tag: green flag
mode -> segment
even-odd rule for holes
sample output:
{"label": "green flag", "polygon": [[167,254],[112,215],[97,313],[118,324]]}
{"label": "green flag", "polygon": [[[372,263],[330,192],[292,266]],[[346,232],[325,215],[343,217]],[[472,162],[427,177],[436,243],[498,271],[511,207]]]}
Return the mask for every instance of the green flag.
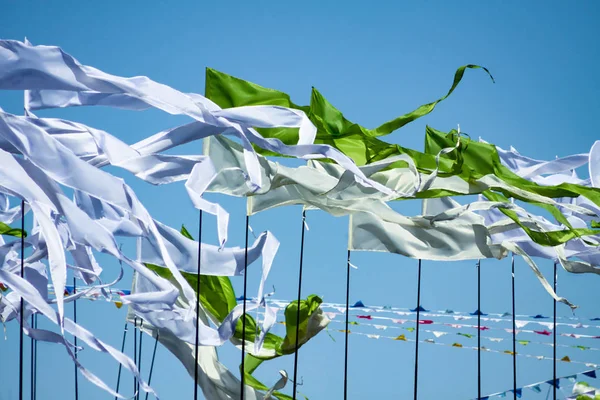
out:
{"label": "green flag", "polygon": [[[336,148],[354,160],[357,165],[365,165],[374,157],[383,152],[390,151],[397,146],[378,140],[377,137],[389,134],[411,122],[432,112],[438,103],[447,98],[455,89],[463,78],[466,69],[483,69],[492,77],[486,68],[475,65],[466,65],[461,67],[456,71],[452,86],[446,95],[430,103],[425,104],[410,112],[385,123],[374,129],[365,128],[346,119],[341,112],[334,107],[314,88],[312,90],[310,106],[300,106],[292,102],[289,95],[282,92],[264,87],[223,73],[210,68],[206,68],[206,85],[205,96],[223,108],[256,105],[276,105],[303,110],[317,128],[316,144],[328,144]],[[298,140],[298,130],[293,128],[258,129],[264,137],[280,139],[284,144],[291,145],[296,144]],[[264,155],[278,155],[258,148],[256,150]]]}

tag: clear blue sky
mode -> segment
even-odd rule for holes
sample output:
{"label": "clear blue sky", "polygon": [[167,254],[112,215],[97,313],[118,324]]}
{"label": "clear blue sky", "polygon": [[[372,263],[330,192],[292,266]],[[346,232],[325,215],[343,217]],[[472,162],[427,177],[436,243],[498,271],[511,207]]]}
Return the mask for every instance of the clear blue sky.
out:
{"label": "clear blue sky", "polygon": [[[479,136],[502,147],[515,146],[521,153],[542,159],[588,151],[596,138],[600,83],[596,68],[600,58],[600,2],[477,2],[473,1],[383,2],[260,1],[244,2],[155,1],[57,2],[1,0],[0,37],[21,40],[26,36],[35,44],[59,45],[84,63],[121,76],[145,75],[186,92],[204,93],[204,68],[208,66],[290,93],[297,104],[308,104],[311,85],[316,87],[349,118],[370,128],[445,94],[457,66],[473,62],[488,67],[496,79],[495,85],[480,71],[468,71],[462,85],[433,114],[390,136],[387,140],[422,150],[425,124],[446,131],[458,124],[475,139]],[[414,345],[350,336],[349,399],[387,398],[412,399]],[[320,212],[310,212],[306,240],[304,294],[317,293],[330,302],[344,302],[347,218],[335,218]],[[369,304],[413,307],[416,301],[416,261],[392,255],[357,253],[351,259],[360,269],[352,271],[351,302],[360,299]],[[476,397],[476,351],[422,345],[420,353],[420,399]],[[424,262],[422,302],[426,308],[472,311],[476,308],[476,270],[473,262],[456,263]],[[340,399],[343,391],[343,335],[334,333],[335,343],[324,333],[301,350],[299,375],[305,380],[301,390],[312,399]],[[276,286],[278,298],[293,299],[296,295],[301,208],[291,207],[267,212],[250,219],[255,232],[270,228],[282,243],[268,283]],[[130,143],[187,120],[154,111],[140,113],[100,108],[41,111],[39,116],[57,116],[80,121],[105,130]],[[197,231],[197,215],[181,184],[156,189],[116,170],[128,180],[155,218],[176,227],[184,221],[192,233]],[[39,347],[38,399],[73,398],[73,367],[62,348],[42,343]],[[501,313],[510,309],[510,260],[482,262],[482,310]],[[79,303],[78,321],[117,348],[120,344],[125,312],[108,303]],[[192,398],[193,381],[173,357],[160,347],[152,384],[165,400]],[[581,306],[578,316],[599,316],[600,277],[574,276],[559,272],[559,293]],[[552,301],[522,261],[517,262],[518,314],[552,314]],[[7,330],[8,341],[0,340],[0,400],[18,398],[18,330],[13,322]],[[512,388],[512,362],[509,356],[483,353],[483,390],[484,394]],[[229,245],[243,245],[245,200],[217,197],[231,214]],[[552,362],[519,359],[519,385],[552,379]],[[115,383],[117,367],[109,358],[86,349],[80,357],[87,367],[111,384]],[[262,366],[258,376],[270,384],[281,367],[292,373],[293,356]],[[22,93],[0,93],[0,106],[9,112],[22,113]],[[80,377],[80,399],[110,398]],[[600,363],[600,353],[570,349],[562,354],[581,361]],[[228,345],[220,352],[226,365],[236,370],[240,354]],[[208,241],[216,242],[214,218],[206,217],[204,234]],[[117,263],[101,257],[108,281],[117,274]],[[152,339],[144,338],[144,374],[149,364]],[[581,367],[560,363],[559,376],[582,371]],[[550,346],[528,346],[528,353],[552,355]],[[199,142],[176,151],[181,154],[201,152]],[[418,213],[419,206],[406,204],[397,207],[408,214]],[[255,293],[259,270],[251,271],[251,294]],[[541,261],[542,270],[551,278],[551,262]],[[462,337],[444,339],[475,345]],[[524,398],[541,399],[545,397],[527,392]],[[131,391],[131,380],[128,375],[122,385]],[[560,315],[571,314],[565,306],[559,306]],[[507,340],[496,348],[511,347]],[[130,273],[121,285],[129,286]]]}

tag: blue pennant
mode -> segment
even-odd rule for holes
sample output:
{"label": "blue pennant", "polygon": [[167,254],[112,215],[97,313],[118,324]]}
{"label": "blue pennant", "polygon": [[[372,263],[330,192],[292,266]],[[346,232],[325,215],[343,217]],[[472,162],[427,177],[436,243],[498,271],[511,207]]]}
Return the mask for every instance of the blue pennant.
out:
{"label": "blue pennant", "polygon": [[486,316],[489,314],[484,313],[479,310],[474,311],[476,312],[470,313],[470,315],[474,315],[474,316],[478,315],[482,316]]}

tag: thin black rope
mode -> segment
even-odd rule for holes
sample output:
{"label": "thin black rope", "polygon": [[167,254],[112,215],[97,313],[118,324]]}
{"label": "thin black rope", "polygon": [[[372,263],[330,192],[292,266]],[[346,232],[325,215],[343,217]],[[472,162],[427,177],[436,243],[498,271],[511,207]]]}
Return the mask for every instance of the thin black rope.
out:
{"label": "thin black rope", "polygon": [[511,258],[512,270],[512,327],[513,349],[513,390],[514,400],[518,399],[517,398],[517,373],[516,350],[516,319],[515,296],[515,266],[514,255],[513,253]]}
{"label": "thin black rope", "polygon": [[[121,349],[121,353],[125,352],[124,351],[125,346],[126,336],[128,330],[127,327],[128,323],[126,321],[124,328],[122,343]],[[122,368],[122,364],[119,363],[118,370],[118,374],[116,386],[116,390],[115,390],[118,394],[120,384],[121,372]],[[115,400],[119,399],[115,396]]]}
{"label": "thin black rope", "polygon": [[[137,317],[135,317],[134,320],[134,329],[133,336],[134,338],[133,345],[134,343],[133,354],[134,363],[138,364],[136,360],[137,356]],[[134,398],[136,398],[137,380],[136,376],[134,374],[133,379],[133,386]]]}
{"label": "thin black rope", "polygon": [[347,268],[346,291],[346,310],[345,333],[345,349],[344,372],[344,400],[348,399],[347,398],[347,390],[348,382],[347,384],[348,368],[348,350],[349,316],[349,300],[350,278],[350,260],[351,252],[352,251],[348,250],[347,257]]}
{"label": "thin black rope", "polygon": [[[553,399],[556,400],[557,396],[557,385],[556,378],[557,372],[556,363],[557,359],[556,354],[556,330],[557,308],[557,303],[554,298],[553,305]],[[554,280],[553,285],[554,291],[556,294],[557,284],[557,265],[558,264],[554,263]]]}
{"label": "thin black rope", "polygon": [[478,259],[477,268],[477,290],[478,304],[477,308],[478,330],[478,346],[477,350],[478,360],[477,366],[478,382],[478,399],[482,398],[481,397],[481,337],[481,303],[480,305],[481,295],[480,285],[481,277],[481,263]]}
{"label": "thin black rope", "polygon": [[[153,372],[153,370],[155,359],[159,335],[158,330],[156,333],[156,338],[153,351],[150,368],[149,373],[148,381],[148,385],[150,386]],[[145,399],[146,400],[148,400],[149,392],[146,392]]]}
{"label": "thin black rope", "polygon": [[199,334],[199,320],[200,316],[199,312],[200,304],[199,300],[200,296],[200,285],[201,263],[202,237],[202,225],[203,211],[200,209],[199,214],[198,246],[198,273],[196,287],[196,325],[195,348],[194,357],[195,361],[194,376],[194,400],[198,400],[198,367],[199,369],[198,360]]}
{"label": "thin black rope", "polygon": [[[78,395],[78,368],[76,363],[74,369],[74,381],[75,399],[78,400],[79,396]],[[76,325],[77,321],[77,309],[76,305],[77,303],[76,299],[73,303],[73,321]],[[75,351],[74,353],[76,361],[78,357],[77,348],[78,342],[76,336],[74,338]],[[76,292],[76,279],[77,278],[73,277],[73,294],[77,293]]]}
{"label": "thin black rope", "polygon": [[301,241],[300,252],[299,269],[298,288],[297,311],[296,335],[295,346],[294,363],[293,386],[293,400],[296,400],[297,382],[298,356],[299,342],[300,311],[301,293],[302,283],[303,261],[304,246],[305,232],[305,211],[303,208],[302,215],[302,220]]}
{"label": "thin black rope", "polygon": [[[23,400],[23,394],[24,362],[23,358],[24,350],[24,335],[23,331],[24,319],[24,301],[22,296],[20,299],[20,359],[19,382],[19,399]],[[24,241],[24,233],[25,229],[24,225],[25,219],[25,203],[22,199],[21,206],[21,264],[20,277],[24,279],[24,250],[25,246]]]}
{"label": "thin black rope", "polygon": [[249,216],[247,213],[246,218],[245,247],[244,266],[243,300],[242,328],[242,338],[241,373],[241,400],[245,399],[244,398],[245,392],[245,355],[246,319],[246,306],[247,284],[247,276],[248,254],[248,243],[249,221]]}
{"label": "thin black rope", "polygon": [[[139,337],[138,358],[138,369],[140,373],[140,377],[141,376],[142,366],[142,350],[143,330],[142,331],[143,323],[143,319],[140,319]],[[136,399],[139,400],[140,398],[140,382],[138,379],[136,388],[137,392]]]}
{"label": "thin black rope", "polygon": [[416,324],[415,362],[414,383],[414,399],[417,400],[418,390],[418,363],[419,341],[419,335],[420,303],[421,279],[421,258],[418,261],[418,276],[417,289]]}

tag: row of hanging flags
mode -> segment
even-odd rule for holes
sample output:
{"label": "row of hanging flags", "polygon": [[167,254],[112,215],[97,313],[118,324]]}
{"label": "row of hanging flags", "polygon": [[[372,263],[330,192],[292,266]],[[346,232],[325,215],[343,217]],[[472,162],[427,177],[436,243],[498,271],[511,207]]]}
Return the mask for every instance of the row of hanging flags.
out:
{"label": "row of hanging flags", "polygon": [[[254,322],[264,334],[254,336],[254,350],[243,349],[253,356],[290,354],[263,341],[276,321],[277,308],[271,305],[263,288],[280,244],[270,231],[264,232],[244,248],[227,246],[229,213],[202,196],[208,192],[247,197],[247,216],[277,207],[298,204],[306,211],[318,209],[335,216],[349,215],[348,251],[384,251],[422,260],[450,260],[501,259],[511,254],[522,257],[551,296],[574,309],[575,305],[556,294],[532,257],[550,260],[572,273],[600,273],[600,228],[600,142],[594,143],[589,152],[547,161],[533,159],[453,130],[447,133],[426,127],[424,152],[380,140],[386,135],[427,114],[454,91],[468,69],[481,69],[476,64],[459,67],[447,95],[370,130],[349,121],[313,87],[309,106],[294,104],[289,95],[207,68],[204,94],[184,93],[143,76],[123,78],[83,64],[56,46],[35,46],[27,41],[0,40],[0,90],[23,90],[25,115],[14,115],[0,109],[0,280],[11,292],[0,297],[0,316],[4,323],[37,314],[45,316],[60,333],[38,329],[36,340],[61,343],[74,359],[67,340],[57,340],[56,335],[74,334],[82,344],[112,357],[139,380],[143,391],[155,394],[141,377],[135,363],[65,316],[65,303],[88,295],[85,290],[70,294],[66,282],[69,268],[83,284],[105,292],[124,276],[106,283],[93,252],[104,252],[135,272],[134,290],[121,292],[114,304],[128,304],[130,313],[143,320],[148,333],[161,329],[174,333],[169,343],[195,344],[214,348],[229,342],[238,345],[242,339],[235,327],[245,308],[265,317]],[[175,229],[154,219],[130,186],[102,168],[107,166],[117,167],[150,184],[165,185],[183,181],[194,208],[216,216],[218,244],[197,243],[187,231]],[[35,116],[37,110],[80,106],[102,106],[137,111],[154,109],[191,118],[192,122],[161,132],[130,145],[107,132],[73,121]],[[254,299],[240,306],[222,286],[258,260],[262,261],[261,279]],[[218,363],[216,356],[203,358],[202,370],[221,370],[221,376],[204,376],[202,390],[223,397],[241,391],[228,369]],[[390,201],[423,198],[422,216],[404,217],[387,205]],[[321,299],[314,295],[302,300],[313,307],[309,318],[319,319],[318,328],[302,344],[328,326],[330,320],[320,307]],[[203,139],[203,155],[175,155],[170,150]],[[126,256],[118,245],[121,237],[138,237],[136,258]],[[288,156],[308,161],[296,169],[272,161],[266,156]],[[204,285],[199,306],[192,275],[200,271],[213,285]],[[13,226],[23,212],[34,214],[31,233]],[[84,376],[112,395],[123,398],[87,369]],[[478,195],[478,200],[462,206],[451,196]],[[265,391],[264,385],[247,381],[257,396]],[[551,213],[554,222],[531,212],[536,209]],[[590,178],[579,178],[576,169],[588,168]],[[49,305],[48,282],[52,282],[55,300]],[[21,270],[20,256],[30,250]],[[361,320],[376,319],[365,311]],[[191,318],[199,307],[202,319]],[[211,318],[217,328],[201,321]],[[272,392],[277,398],[286,399],[281,392]],[[286,327],[292,319],[286,312]],[[25,311],[19,315],[19,302]],[[18,199],[24,206],[13,206]]]}
{"label": "row of hanging flags", "polygon": [[576,394],[572,396],[565,395],[565,399],[570,400],[576,400],[584,398],[589,398],[593,399],[596,394],[598,394],[598,390],[588,386],[577,382],[583,379],[587,380],[590,378],[596,379],[598,368],[578,373],[560,377],[550,380],[527,385],[520,387],[515,390],[513,389],[492,394],[480,398],[480,400],[485,400],[496,397],[503,398],[511,396],[515,393],[518,398],[521,398],[525,390],[530,390],[536,393],[542,393],[544,385],[548,385],[559,389],[562,387],[560,383],[566,381],[574,385],[574,391]]}
{"label": "row of hanging flags", "polygon": [[[489,314],[476,310],[470,313],[450,310],[438,311],[430,311],[419,305],[422,318],[418,322],[421,326],[419,330],[433,336],[419,342],[459,348],[476,350],[479,348],[468,345],[464,340],[476,338],[477,333],[472,333],[472,329],[500,333],[512,333],[514,329],[497,326],[476,325],[451,322],[445,322],[449,319],[456,321],[472,320],[479,314],[481,320],[496,324],[508,323],[512,324],[511,314],[507,312],[500,314]],[[409,335],[416,331],[414,318],[396,318],[415,316],[417,309],[401,308],[386,306],[365,306],[362,301],[358,301],[348,308],[352,318],[349,322],[348,334],[364,336],[370,339],[388,339],[397,341],[416,342]],[[598,339],[598,347],[588,346],[581,344],[565,344],[557,343],[557,347],[563,350],[600,351],[600,324],[595,324],[600,318],[579,318],[574,317],[557,317],[576,323],[556,322],[557,328],[569,328],[583,330],[587,333],[557,332],[558,336],[576,339]],[[516,334],[532,334],[546,337],[551,336],[554,322],[544,322],[551,317],[537,315],[521,315],[515,320]],[[105,294],[93,287],[79,287],[78,291],[85,294],[82,298],[93,300],[101,299],[114,303],[118,309],[122,307],[121,297],[129,294],[130,290],[112,290]],[[345,316],[345,305],[334,303],[321,303],[320,307],[325,310],[324,314],[335,324],[345,324],[341,317]],[[519,338],[516,343],[523,347],[533,344],[553,347],[553,343]],[[597,369],[598,363],[584,362],[573,359],[567,354],[557,360],[577,364],[582,364]],[[512,337],[497,337],[486,334],[481,338],[491,343],[512,342]],[[479,350],[491,353],[514,355],[513,351],[506,349],[493,349],[483,345]],[[549,356],[527,354],[522,351],[517,351],[516,356],[541,360],[554,360]],[[289,305],[289,301],[272,299],[268,300],[273,306],[283,308]],[[437,340],[446,337],[459,336],[463,340],[444,343]],[[65,289],[65,295],[74,295],[75,287],[67,285]],[[392,336],[381,333],[402,330],[409,332]],[[545,328],[528,330],[519,329],[531,324]],[[49,285],[49,295],[54,295],[53,286]],[[345,333],[346,329],[334,329],[334,331]],[[284,326],[286,321],[277,321]],[[427,329],[427,327],[436,327],[436,329]],[[447,331],[448,328],[459,331]],[[240,296],[236,301],[243,301]],[[361,331],[355,331],[358,326]],[[591,323],[584,324],[587,320]]]}

